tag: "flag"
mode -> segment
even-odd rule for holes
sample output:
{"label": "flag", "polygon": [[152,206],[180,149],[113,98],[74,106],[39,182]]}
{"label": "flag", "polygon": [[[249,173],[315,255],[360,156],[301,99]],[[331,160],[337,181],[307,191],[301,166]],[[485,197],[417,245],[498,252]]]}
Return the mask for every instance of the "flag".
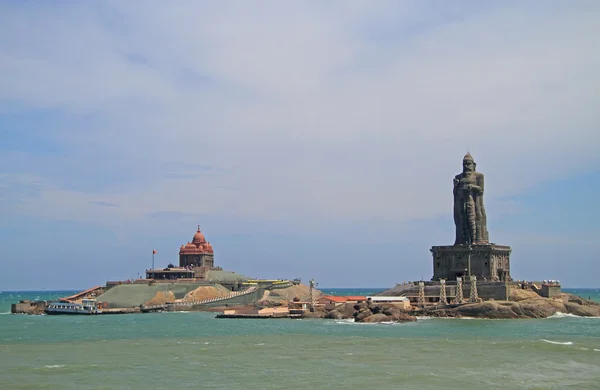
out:
{"label": "flag", "polygon": [[154,255],[158,252],[156,250],[153,250],[153,255]]}

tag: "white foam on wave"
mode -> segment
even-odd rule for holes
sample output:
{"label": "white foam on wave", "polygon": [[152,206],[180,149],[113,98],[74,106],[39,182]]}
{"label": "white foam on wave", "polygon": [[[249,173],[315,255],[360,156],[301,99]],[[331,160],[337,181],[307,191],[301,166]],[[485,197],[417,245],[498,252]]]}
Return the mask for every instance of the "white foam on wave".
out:
{"label": "white foam on wave", "polygon": [[546,318],[548,319],[552,319],[569,318],[576,318],[595,319],[600,319],[600,317],[596,316],[579,316],[574,314],[568,313],[557,312],[552,315]]}
{"label": "white foam on wave", "polygon": [[369,323],[365,322],[364,323],[358,322],[357,322],[352,318],[348,319],[341,319],[333,321],[333,323],[329,322],[329,324],[350,325],[372,326],[381,325],[397,325],[401,323],[394,321],[386,321]]}
{"label": "white foam on wave", "polygon": [[353,322],[349,324],[355,324],[361,326],[378,326],[383,325],[387,326],[394,325],[402,325],[403,323],[395,321],[391,321],[371,322],[357,322]]}
{"label": "white foam on wave", "polygon": [[570,318],[568,317],[575,318],[579,318],[579,316],[573,314],[567,313],[557,312],[552,315],[546,318],[552,319],[557,318]]}
{"label": "white foam on wave", "polygon": [[424,316],[416,316],[417,320],[493,320],[491,319],[472,317],[466,317],[468,316],[462,317],[444,317]]}
{"label": "white foam on wave", "polygon": [[355,322],[354,318],[350,318],[348,319],[343,319],[335,320],[334,323],[337,324],[351,324],[355,323]]}
{"label": "white foam on wave", "polygon": [[64,365],[45,365],[44,368],[50,368],[48,369],[59,368],[63,368],[66,366]]}
{"label": "white foam on wave", "polygon": [[543,341],[547,343],[558,345],[573,345],[573,342],[569,341],[565,342],[554,341],[545,339],[541,339],[541,341]]}
{"label": "white foam on wave", "polygon": [[0,315],[7,315],[12,313],[10,312],[4,312],[0,313]]}

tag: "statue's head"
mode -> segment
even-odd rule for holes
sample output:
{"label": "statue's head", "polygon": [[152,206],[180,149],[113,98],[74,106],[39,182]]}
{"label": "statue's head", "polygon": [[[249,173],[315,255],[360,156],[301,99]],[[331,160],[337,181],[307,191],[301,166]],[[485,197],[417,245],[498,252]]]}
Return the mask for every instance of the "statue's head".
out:
{"label": "statue's head", "polygon": [[476,167],[476,162],[475,164],[473,157],[469,154],[471,153],[468,153],[464,156],[463,161],[463,173],[472,172],[474,172]]}

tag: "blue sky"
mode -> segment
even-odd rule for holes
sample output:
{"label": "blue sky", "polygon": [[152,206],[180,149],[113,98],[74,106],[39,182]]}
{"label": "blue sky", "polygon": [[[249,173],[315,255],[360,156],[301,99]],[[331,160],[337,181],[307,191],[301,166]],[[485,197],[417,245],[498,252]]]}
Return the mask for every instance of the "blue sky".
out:
{"label": "blue sky", "polygon": [[487,179],[485,200],[491,241],[513,247],[512,275],[520,279],[558,279],[570,287],[598,286],[599,263],[600,121],[597,106],[600,99],[600,51],[600,3],[581,1],[558,4],[545,2],[346,1],[302,2],[257,1],[239,2],[180,1],[175,4],[112,1],[94,2],[3,2],[0,6],[0,233],[0,290],[83,288],[113,279],[134,278],[151,264],[151,250],[156,249],[158,266],[177,262],[178,247],[190,240],[198,223],[215,248],[217,265],[255,277],[316,279],[324,287],[388,287],[397,282],[432,277],[429,247],[453,243],[452,177],[461,171],[461,157],[469,150]]}

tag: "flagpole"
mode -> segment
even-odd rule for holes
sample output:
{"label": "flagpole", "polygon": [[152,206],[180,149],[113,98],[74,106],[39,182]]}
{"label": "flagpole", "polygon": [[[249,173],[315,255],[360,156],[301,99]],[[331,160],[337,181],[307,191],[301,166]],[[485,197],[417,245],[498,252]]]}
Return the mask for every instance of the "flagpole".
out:
{"label": "flagpole", "polygon": [[152,270],[154,270],[154,266],[155,262],[154,259],[155,261],[155,251],[153,251],[152,258]]}

